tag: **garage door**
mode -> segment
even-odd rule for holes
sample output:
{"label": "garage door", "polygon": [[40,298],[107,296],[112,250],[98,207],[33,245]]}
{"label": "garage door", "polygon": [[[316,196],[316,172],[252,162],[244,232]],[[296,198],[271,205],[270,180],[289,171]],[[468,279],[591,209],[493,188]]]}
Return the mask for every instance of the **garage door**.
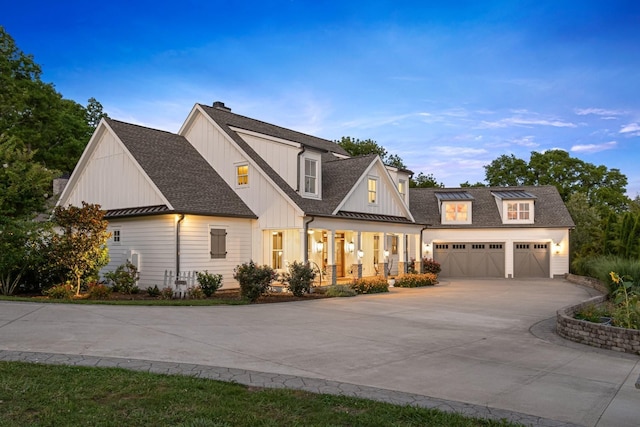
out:
{"label": "garage door", "polygon": [[436,243],[434,246],[434,259],[441,264],[442,270],[440,275],[443,277],[504,277],[505,261],[505,252],[503,243],[477,243]]}
{"label": "garage door", "polygon": [[529,243],[514,243],[514,277],[521,278],[546,278],[550,277],[550,248],[548,243],[538,243],[533,242]]}

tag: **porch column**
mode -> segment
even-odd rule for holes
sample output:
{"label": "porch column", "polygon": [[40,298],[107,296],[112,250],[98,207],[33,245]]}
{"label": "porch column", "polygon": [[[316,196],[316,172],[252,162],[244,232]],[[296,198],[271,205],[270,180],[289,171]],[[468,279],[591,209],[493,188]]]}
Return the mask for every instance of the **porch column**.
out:
{"label": "porch column", "polygon": [[406,258],[407,250],[406,246],[407,242],[406,238],[406,234],[398,234],[398,275],[402,275],[406,273]]}
{"label": "porch column", "polygon": [[337,284],[336,275],[337,271],[336,267],[335,256],[335,241],[334,234],[335,234],[333,230],[326,230],[327,237],[326,240],[327,251],[326,252],[327,256],[326,265],[326,275],[327,283],[331,283],[333,285]]}
{"label": "porch column", "polygon": [[308,252],[308,243],[312,238],[306,233],[304,228],[299,231],[300,240],[299,253],[298,254],[300,262],[305,263],[303,262],[310,260],[312,254]]}
{"label": "porch column", "polygon": [[[388,265],[390,253],[390,249],[388,246],[388,236],[386,232],[384,234],[383,232],[381,238],[383,243],[382,246],[383,255],[381,259],[382,259],[382,267],[383,275],[386,279],[388,276]],[[387,256],[384,255],[387,254]]]}
{"label": "porch column", "polygon": [[417,273],[421,273],[422,271],[422,243],[420,240],[420,234],[416,234],[415,236],[414,234],[415,254],[415,263],[414,267]]}
{"label": "porch column", "polygon": [[356,237],[355,242],[356,250],[355,248],[356,260],[356,264],[353,265],[354,270],[357,274],[357,278],[362,278],[362,257],[358,256],[361,251],[363,251],[362,244],[362,235],[360,231],[355,232]]}

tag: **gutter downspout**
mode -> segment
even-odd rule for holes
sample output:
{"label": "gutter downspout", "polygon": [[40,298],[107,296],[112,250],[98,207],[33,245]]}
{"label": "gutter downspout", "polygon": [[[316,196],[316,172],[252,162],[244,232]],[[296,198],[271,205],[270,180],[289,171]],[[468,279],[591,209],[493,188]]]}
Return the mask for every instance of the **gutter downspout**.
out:
{"label": "gutter downspout", "polygon": [[179,218],[176,225],[176,284],[179,279],[180,271],[180,234],[181,222],[184,220],[185,216],[184,214],[179,214]]}
{"label": "gutter downspout", "polygon": [[[423,257],[423,253],[422,246],[424,244],[423,239],[423,231],[427,229],[431,224],[424,224],[424,226],[420,231],[420,246],[421,244],[420,250],[421,258]],[[422,258],[420,261],[422,262]]]}
{"label": "gutter downspout", "polygon": [[300,158],[302,154],[306,151],[306,146],[302,145],[302,149],[297,155],[297,178],[296,191],[299,195],[300,191],[300,177],[301,169]]}
{"label": "gutter downspout", "polygon": [[311,216],[309,221],[304,222],[304,239],[303,237],[304,252],[303,261],[305,265],[309,263],[308,254],[308,238],[309,240],[308,234],[309,224],[313,222],[316,218],[313,216]]}

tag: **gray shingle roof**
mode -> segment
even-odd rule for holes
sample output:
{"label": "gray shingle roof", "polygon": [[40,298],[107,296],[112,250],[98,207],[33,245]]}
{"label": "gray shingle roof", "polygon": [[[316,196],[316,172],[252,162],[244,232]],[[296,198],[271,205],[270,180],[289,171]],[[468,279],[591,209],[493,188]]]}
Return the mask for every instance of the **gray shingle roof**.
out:
{"label": "gray shingle roof", "polygon": [[168,132],[157,130],[110,119],[105,120],[161,192],[178,213],[255,218],[257,217],[184,137]]}
{"label": "gray shingle roof", "polygon": [[[308,215],[330,216],[374,159],[375,155],[360,156],[351,158],[340,159],[330,154],[332,152],[342,155],[349,155],[340,146],[333,142],[314,137],[235,114],[226,110],[199,104],[202,108],[281,189],[286,194]],[[322,200],[303,198],[260,156],[231,128],[238,128],[301,143],[305,146],[324,151],[322,158]]]}
{"label": "gray shingle roof", "polygon": [[[430,228],[525,228],[548,227],[576,227],[556,188],[557,187],[550,186],[496,187],[472,187],[463,189],[473,197],[472,206],[472,224],[468,225],[461,224],[451,225],[442,225],[439,210],[439,203],[436,193],[446,191],[453,191],[458,189],[426,188],[410,188],[410,209],[416,222],[431,224]],[[535,224],[503,224],[501,219],[493,192],[497,191],[526,192],[535,200]]]}

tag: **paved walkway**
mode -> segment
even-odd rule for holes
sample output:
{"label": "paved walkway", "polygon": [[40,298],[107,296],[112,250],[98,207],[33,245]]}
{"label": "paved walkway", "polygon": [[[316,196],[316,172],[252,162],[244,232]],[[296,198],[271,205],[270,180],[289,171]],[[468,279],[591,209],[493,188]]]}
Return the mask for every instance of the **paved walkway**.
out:
{"label": "paved walkway", "polygon": [[0,302],[0,357],[44,362],[118,366],[167,373],[184,373],[260,386],[287,387],[319,392],[336,393],[441,408],[478,416],[510,419],[531,425],[637,426],[640,419],[640,392],[634,386],[640,372],[640,358],[566,342],[552,333],[556,309],[588,298],[590,290],[560,280],[488,281],[452,281],[433,288],[394,289],[388,294],[267,305],[200,307],[140,307]]}

